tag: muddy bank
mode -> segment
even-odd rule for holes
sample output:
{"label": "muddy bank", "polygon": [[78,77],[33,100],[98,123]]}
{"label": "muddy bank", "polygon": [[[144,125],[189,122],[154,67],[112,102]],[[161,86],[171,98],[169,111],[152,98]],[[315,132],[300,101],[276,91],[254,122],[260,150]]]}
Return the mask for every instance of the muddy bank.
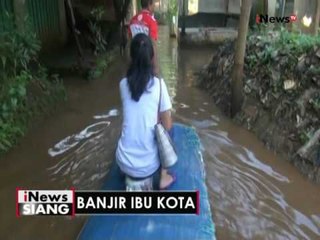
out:
{"label": "muddy bank", "polygon": [[[234,117],[234,121],[253,132],[265,143],[268,148],[273,150],[292,163],[305,175],[313,181],[320,183],[320,67],[320,40],[313,37],[291,33],[283,30],[279,32],[264,31],[248,36],[247,49],[247,54],[245,59],[243,91],[245,98],[241,111]],[[229,41],[223,44],[216,49],[209,64],[199,73],[198,85],[210,92],[215,103],[226,115],[230,116],[230,88],[231,74],[234,57],[234,42]]]}

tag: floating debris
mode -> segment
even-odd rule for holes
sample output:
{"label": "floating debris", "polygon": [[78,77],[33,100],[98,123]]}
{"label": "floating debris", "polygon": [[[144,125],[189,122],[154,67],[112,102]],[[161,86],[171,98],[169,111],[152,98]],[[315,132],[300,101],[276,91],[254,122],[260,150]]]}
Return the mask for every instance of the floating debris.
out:
{"label": "floating debris", "polygon": [[106,114],[101,115],[97,115],[92,118],[96,119],[106,119],[110,117],[114,117],[119,115],[119,111],[117,109],[113,109],[111,110]]}
{"label": "floating debris", "polygon": [[284,89],[286,90],[290,90],[294,88],[295,88],[296,84],[295,81],[291,80],[288,80],[284,81]]}

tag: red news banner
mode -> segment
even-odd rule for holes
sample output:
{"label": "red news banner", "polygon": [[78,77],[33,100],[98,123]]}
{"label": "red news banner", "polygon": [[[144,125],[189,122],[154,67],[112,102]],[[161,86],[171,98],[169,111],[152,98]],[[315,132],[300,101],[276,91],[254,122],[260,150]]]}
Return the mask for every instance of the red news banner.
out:
{"label": "red news banner", "polygon": [[25,190],[17,187],[16,192],[16,213],[17,217],[22,216],[36,216],[34,215],[47,216],[57,215],[64,216],[87,215],[122,214],[199,214],[199,208],[200,200],[199,191],[164,191],[142,192],[108,191],[77,191],[73,189],[69,190]]}

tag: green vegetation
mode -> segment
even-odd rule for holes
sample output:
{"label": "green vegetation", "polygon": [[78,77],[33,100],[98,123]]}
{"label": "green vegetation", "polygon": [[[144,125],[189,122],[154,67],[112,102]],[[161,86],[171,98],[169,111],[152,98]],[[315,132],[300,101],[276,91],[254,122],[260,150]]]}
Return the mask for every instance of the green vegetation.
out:
{"label": "green vegetation", "polygon": [[[108,49],[108,44],[105,38],[106,35],[109,35],[103,31],[102,24],[102,18],[105,13],[103,7],[100,7],[92,9],[91,14],[91,18],[89,21],[89,27],[91,34],[88,38],[90,43],[95,47],[93,53],[95,57],[93,66],[89,70],[87,76],[88,80],[92,80],[100,77],[115,57],[115,49],[112,50]],[[113,25],[108,26],[109,31],[112,31],[114,27]]]}
{"label": "green vegetation", "polygon": [[315,111],[317,111],[320,115],[320,94],[319,92],[315,94],[313,98],[310,99],[310,103],[313,107]]}
{"label": "green vegetation", "polygon": [[[290,32],[286,28],[281,28],[277,31],[271,31],[264,27],[251,33],[248,38],[246,62],[247,66],[247,75],[251,80],[247,84],[247,90],[252,84],[252,78],[254,77],[257,85],[258,83],[262,90],[267,92],[270,96],[268,98],[275,100],[274,95],[279,99],[288,97],[287,101],[291,102],[289,105],[284,103],[275,110],[275,116],[281,113],[283,119],[295,118],[297,113],[302,106],[293,103],[302,94],[310,88],[317,89],[319,82],[318,78],[320,71],[319,65],[320,61],[320,37],[302,34],[294,30]],[[307,101],[303,100],[303,105],[308,107],[312,105],[315,111],[318,111],[318,97],[313,93],[307,96]],[[259,72],[261,79],[253,76],[258,72],[250,70],[253,68]]]}
{"label": "green vegetation", "polygon": [[94,53],[96,55],[104,53],[106,51],[107,43],[104,36],[102,29],[101,24],[100,25],[104,12],[105,14],[103,7],[97,7],[99,8],[94,8],[90,13],[92,18],[89,22],[89,27],[91,34],[90,38],[89,39],[91,43],[95,48]]}
{"label": "green vegetation", "polygon": [[63,85],[57,76],[48,76],[46,69],[38,62],[38,54],[41,47],[40,42],[32,31],[29,23],[26,20],[26,25],[24,29],[9,29],[4,32],[0,33],[0,54],[1,58],[0,65],[0,154],[4,153],[16,143],[18,138],[22,136],[26,131],[31,118],[40,113],[46,112],[49,108],[49,106],[53,104],[58,100],[64,99],[65,95]]}
{"label": "green vegetation", "polygon": [[[320,83],[319,75],[320,51],[320,37],[310,35],[302,34],[294,30],[290,31],[282,27],[277,31],[271,31],[264,27],[254,32],[249,35],[247,44],[248,48],[246,60],[248,67],[247,75],[248,79],[253,79],[253,74],[257,74],[261,77],[255,77],[255,82],[251,80],[246,82],[247,91],[259,98],[264,108],[269,109],[274,119],[281,128],[292,132],[291,136],[296,135],[302,144],[307,143],[311,138],[316,130],[320,127],[320,123],[318,117],[320,113],[319,109],[320,103],[319,89]],[[257,90],[252,90],[255,83],[257,87]],[[254,68],[257,72],[248,69]]]}
{"label": "green vegetation", "polygon": [[98,56],[97,55],[95,67],[89,70],[88,77],[89,80],[92,80],[101,77],[104,72],[106,69],[111,63],[116,55],[116,49],[112,49],[114,50],[111,50],[106,53],[105,53]]}
{"label": "green vegetation", "polygon": [[253,30],[248,37],[247,45],[251,48],[263,46],[265,49],[257,54],[257,55],[249,53],[246,57],[255,62],[259,61],[261,65],[262,64],[267,64],[271,61],[275,60],[279,56],[286,56],[293,66],[298,62],[300,56],[305,53],[313,49],[314,46],[320,45],[320,37],[309,35],[303,34],[295,30],[289,31],[285,28],[281,27],[278,31],[270,31],[266,25],[262,25],[262,26]]}
{"label": "green vegetation", "polygon": [[[234,120],[257,134],[261,140],[267,144],[270,148],[286,155],[306,174],[311,178],[316,179],[316,169],[319,162],[318,152],[320,147],[318,139],[320,126],[320,36],[305,35],[293,29],[289,32],[286,28],[273,29],[263,26],[250,32],[247,38],[244,68],[243,91],[245,100],[240,112],[235,116]],[[231,86],[230,82],[234,57],[234,42],[228,42],[217,48],[207,68],[202,71],[199,85],[209,90],[217,105],[224,112],[230,116],[231,104]]]}
{"label": "green vegetation", "polygon": [[169,0],[168,8],[167,19],[169,23],[171,23],[174,16],[178,16],[178,1],[174,0]]}

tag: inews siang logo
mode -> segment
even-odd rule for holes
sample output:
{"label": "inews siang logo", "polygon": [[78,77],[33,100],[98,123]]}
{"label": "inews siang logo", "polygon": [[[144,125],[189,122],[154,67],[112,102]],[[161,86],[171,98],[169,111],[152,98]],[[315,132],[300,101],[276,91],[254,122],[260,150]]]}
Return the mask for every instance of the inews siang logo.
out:
{"label": "inews siang logo", "polygon": [[16,190],[16,216],[46,216],[50,215],[67,216],[101,214],[195,214],[199,215],[199,203],[200,205],[199,191],[184,191],[180,192],[176,191],[168,192],[157,191],[153,192],[137,192],[115,191],[75,191],[74,187],[69,190],[29,190],[18,188]]}
{"label": "inews siang logo", "polygon": [[30,215],[74,215],[74,209],[73,211],[74,201],[74,191],[72,190],[53,191],[45,190],[25,190],[17,189],[16,192],[17,197],[16,202],[17,206],[16,207],[16,215],[18,216],[25,215],[23,216]]}
{"label": "inews siang logo", "polygon": [[297,16],[295,15],[293,15],[285,17],[270,17],[267,15],[262,15],[257,14],[256,17],[256,23],[260,24],[261,23],[286,23],[295,22],[297,20]]}

